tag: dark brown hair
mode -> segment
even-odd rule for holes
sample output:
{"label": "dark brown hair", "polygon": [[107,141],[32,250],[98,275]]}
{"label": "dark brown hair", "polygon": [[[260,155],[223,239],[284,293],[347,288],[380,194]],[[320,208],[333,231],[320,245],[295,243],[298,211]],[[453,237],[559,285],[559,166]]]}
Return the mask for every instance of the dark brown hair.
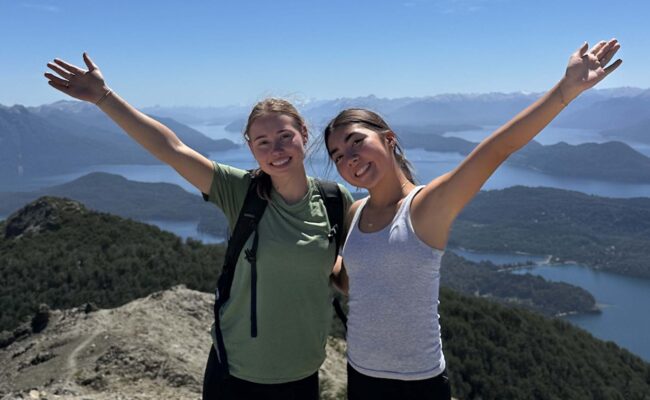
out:
{"label": "dark brown hair", "polygon": [[[249,116],[243,134],[244,138],[248,143],[250,140],[249,131],[253,123],[260,117],[271,114],[286,115],[290,117],[294,120],[294,125],[300,132],[307,131],[305,120],[291,103],[286,100],[277,98],[267,98],[257,103],[253,108]],[[256,168],[252,173],[253,178],[258,180],[257,192],[259,196],[265,199],[269,199],[272,187],[271,177],[260,168]]]}
{"label": "dark brown hair", "polygon": [[384,140],[389,132],[396,136],[393,149],[393,153],[397,162],[405,176],[411,183],[416,184],[414,176],[414,169],[412,165],[406,158],[403,150],[399,144],[396,134],[388,125],[381,116],[374,112],[366,109],[351,108],[340,112],[334,119],[332,119],[325,129],[324,134],[325,145],[329,153],[328,139],[332,132],[339,128],[349,125],[358,124],[377,133]]}

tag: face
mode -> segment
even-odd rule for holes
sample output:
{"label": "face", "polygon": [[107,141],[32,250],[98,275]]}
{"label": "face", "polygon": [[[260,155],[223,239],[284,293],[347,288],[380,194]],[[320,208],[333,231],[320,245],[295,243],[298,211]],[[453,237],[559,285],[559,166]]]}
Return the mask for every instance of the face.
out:
{"label": "face", "polygon": [[304,171],[303,163],[305,155],[305,147],[307,139],[306,129],[297,129],[295,119],[287,115],[281,114],[268,114],[258,118],[250,125],[248,134],[249,138],[248,143],[251,150],[262,171],[271,176],[276,176]]}
{"label": "face", "polygon": [[395,136],[389,133],[383,136],[372,130],[357,124],[343,126],[333,131],[328,138],[327,148],[330,156],[342,178],[352,185],[368,189],[376,185],[381,179],[394,165],[390,142]]}

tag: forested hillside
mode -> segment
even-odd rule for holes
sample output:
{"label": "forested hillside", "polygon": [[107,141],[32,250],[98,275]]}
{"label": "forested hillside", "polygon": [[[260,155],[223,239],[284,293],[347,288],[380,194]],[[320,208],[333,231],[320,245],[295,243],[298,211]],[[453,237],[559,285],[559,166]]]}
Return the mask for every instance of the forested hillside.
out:
{"label": "forested hillside", "polygon": [[555,261],[576,261],[592,267],[626,275],[650,278],[650,198],[615,199],[588,195],[582,193],[548,188],[531,188],[519,186],[506,189],[480,192],[463,211],[454,225],[449,244],[453,247],[463,247],[479,251],[524,252],[534,254],[552,254]]}
{"label": "forested hillside", "polygon": [[182,283],[193,289],[208,292],[214,291],[225,248],[219,245],[205,245],[192,241],[183,242],[180,238],[155,227],[109,215],[89,211],[76,202],[46,197],[31,203],[11,219],[0,225],[0,232],[5,232],[0,244],[0,279],[3,283],[0,289],[0,329],[12,329],[20,319],[32,314],[41,302],[55,308],[68,308],[90,302],[102,308],[113,307],[156,291]]}
{"label": "forested hillside", "polygon": [[[6,329],[15,325],[16,319],[29,316],[40,302],[56,309],[92,303],[102,308],[115,306],[180,283],[201,291],[212,292],[223,254],[223,246],[205,246],[193,241],[183,242],[173,235],[149,226],[106,214],[89,211],[77,202],[53,198],[42,198],[22,209],[0,226],[0,264],[2,324]],[[454,396],[463,399],[648,399],[650,391],[650,365],[612,343],[601,341],[561,320],[546,318],[520,308],[504,307],[486,299],[466,297],[443,287],[440,312],[445,352]],[[0,350],[30,335],[28,325],[0,334]],[[462,260],[451,260],[461,267]]]}

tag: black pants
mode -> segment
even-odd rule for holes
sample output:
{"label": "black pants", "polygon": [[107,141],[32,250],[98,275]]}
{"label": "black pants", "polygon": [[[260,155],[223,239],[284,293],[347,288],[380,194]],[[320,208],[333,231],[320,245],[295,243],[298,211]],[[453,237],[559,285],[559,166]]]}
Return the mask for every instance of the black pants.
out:
{"label": "black pants", "polygon": [[348,400],[381,400],[385,399],[416,400],[451,400],[449,381],[445,370],[437,376],[432,378],[422,380],[408,381],[370,377],[360,373],[348,364],[347,368],[348,376]]}
{"label": "black pants", "polygon": [[319,396],[319,388],[318,371],[306,378],[296,381],[278,384],[263,384],[255,383],[237,378],[233,376],[224,377],[220,377],[216,370],[218,360],[216,352],[212,346],[204,374],[203,392],[203,400],[318,400]]}

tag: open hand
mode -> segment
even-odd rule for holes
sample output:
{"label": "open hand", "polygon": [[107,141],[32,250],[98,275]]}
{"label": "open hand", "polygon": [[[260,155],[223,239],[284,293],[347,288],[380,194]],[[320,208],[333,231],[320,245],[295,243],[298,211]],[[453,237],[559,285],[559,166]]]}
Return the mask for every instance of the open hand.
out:
{"label": "open hand", "polygon": [[622,61],[620,58],[607,67],[607,65],[620,48],[620,45],[616,39],[612,39],[609,41],[602,41],[597,44],[587,51],[588,47],[587,41],[574,53],[570,57],[565,76],[561,84],[561,88],[567,102],[578,96],[582,92],[594,86],[621,65]]}
{"label": "open hand", "polygon": [[85,52],[83,58],[88,70],[83,69],[59,59],[56,59],[46,65],[54,72],[59,76],[48,72],[43,75],[48,79],[48,84],[58,90],[70,96],[78,99],[95,103],[109,90],[105,82],[102,74],[100,70]]}

